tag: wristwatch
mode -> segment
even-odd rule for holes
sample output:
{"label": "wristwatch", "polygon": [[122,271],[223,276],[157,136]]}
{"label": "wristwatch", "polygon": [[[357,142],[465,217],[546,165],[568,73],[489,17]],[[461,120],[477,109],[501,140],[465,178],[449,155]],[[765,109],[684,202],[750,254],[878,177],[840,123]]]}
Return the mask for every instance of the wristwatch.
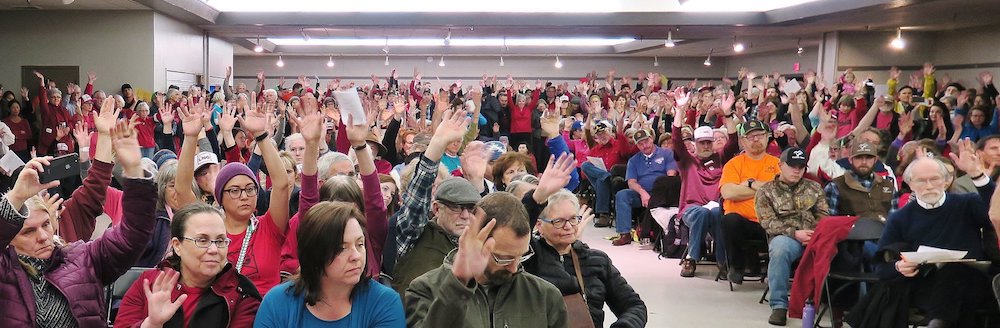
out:
{"label": "wristwatch", "polygon": [[756,180],[752,178],[747,180],[748,185],[748,189],[749,188],[753,189],[752,185],[754,181]]}

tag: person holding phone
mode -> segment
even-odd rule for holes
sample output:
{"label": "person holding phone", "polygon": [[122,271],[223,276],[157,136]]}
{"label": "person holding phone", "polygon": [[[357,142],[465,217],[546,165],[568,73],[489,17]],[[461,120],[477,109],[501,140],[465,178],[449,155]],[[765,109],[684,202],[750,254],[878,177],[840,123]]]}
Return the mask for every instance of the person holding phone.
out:
{"label": "person holding phone", "polygon": [[[5,250],[0,255],[0,293],[8,300],[0,311],[0,325],[7,327],[101,327],[106,326],[103,287],[112,283],[135,263],[150,237],[154,222],[155,197],[148,197],[156,191],[151,174],[142,170],[140,153],[134,130],[128,124],[119,124],[111,133],[111,142],[117,154],[117,160],[124,168],[123,194],[124,216],[120,229],[111,229],[98,239],[88,242],[80,241],[66,245],[57,244],[54,237],[54,228],[49,217],[48,206],[38,194],[42,191],[59,185],[58,181],[42,183],[39,175],[50,170],[52,157],[37,157],[26,164],[12,190],[6,193],[0,201],[0,244]],[[19,291],[34,290],[27,294]]]}

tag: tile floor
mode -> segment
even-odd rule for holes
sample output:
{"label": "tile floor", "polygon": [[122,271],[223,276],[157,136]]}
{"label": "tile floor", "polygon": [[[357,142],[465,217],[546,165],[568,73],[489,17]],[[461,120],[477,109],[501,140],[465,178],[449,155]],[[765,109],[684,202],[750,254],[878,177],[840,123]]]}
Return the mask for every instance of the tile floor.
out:
{"label": "tile floor", "polygon": [[[584,233],[582,240],[592,247],[607,252],[614,264],[646,303],[649,315],[647,327],[746,327],[773,327],[766,322],[771,310],[765,301],[764,305],[757,303],[766,285],[759,282],[746,282],[742,285],[736,286],[735,291],[730,292],[726,281],[713,281],[717,271],[714,265],[699,266],[695,278],[683,278],[679,276],[680,267],[677,259],[657,259],[657,253],[650,250],[640,250],[637,243],[618,247],[612,246],[610,241],[603,238],[615,234],[611,228],[595,228],[591,225]],[[610,326],[616,319],[609,308],[605,307],[606,317],[605,327]],[[787,327],[801,327],[801,321],[797,319],[790,319]]]}

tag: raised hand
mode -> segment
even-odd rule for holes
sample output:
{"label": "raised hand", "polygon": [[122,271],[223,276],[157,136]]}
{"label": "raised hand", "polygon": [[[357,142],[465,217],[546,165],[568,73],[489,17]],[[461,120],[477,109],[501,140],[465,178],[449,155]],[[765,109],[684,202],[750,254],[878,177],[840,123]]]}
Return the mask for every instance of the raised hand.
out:
{"label": "raised hand", "polygon": [[93,84],[97,79],[96,73],[94,72],[88,72],[88,84]]}
{"label": "raised hand", "polygon": [[890,79],[897,80],[898,80],[902,72],[898,67],[894,66],[890,68],[889,73]]}
{"label": "raised hand", "polygon": [[980,82],[984,85],[988,85],[993,83],[993,76],[991,72],[987,71],[984,71],[979,74],[979,78]]}
{"label": "raised hand", "polygon": [[197,138],[203,128],[203,124],[202,121],[203,115],[207,115],[204,103],[198,103],[197,105],[180,107],[179,113],[181,119],[184,136]]}
{"label": "raised hand", "polygon": [[923,74],[925,75],[929,75],[934,74],[936,70],[935,66],[931,63],[929,62],[925,62],[923,66]]}
{"label": "raised hand", "polygon": [[145,321],[152,326],[162,326],[172,317],[182,305],[187,298],[187,294],[182,294],[175,300],[171,300],[172,291],[176,288],[180,276],[179,272],[166,268],[157,275],[156,279],[152,283],[147,279],[143,279],[143,292],[146,297],[147,309],[147,317]]}
{"label": "raised hand", "polygon": [[46,205],[46,210],[50,218],[54,220],[58,219],[62,212],[61,205],[64,201],[58,194],[50,194],[47,192],[42,192],[41,196],[44,204]]}
{"label": "raised hand", "polygon": [[353,147],[359,147],[365,144],[370,131],[367,124],[356,124],[361,122],[358,118],[354,118],[352,114],[347,114],[345,121],[346,134],[348,139]]}
{"label": "raised hand", "polygon": [[264,71],[259,69],[256,75],[258,81],[263,81],[265,78]]}
{"label": "raised hand", "polygon": [[72,132],[73,136],[76,141],[78,149],[89,149],[90,141],[90,135],[84,122],[81,120],[76,123]]}
{"label": "raised hand", "polygon": [[562,188],[570,181],[572,172],[576,166],[576,162],[574,156],[568,153],[563,153],[557,160],[554,155],[550,157],[547,165],[541,176],[537,187],[534,193],[536,201],[540,198],[544,201],[548,196]]}
{"label": "raised hand", "polygon": [[456,141],[461,141],[469,128],[470,120],[467,116],[467,112],[463,110],[457,110],[447,109],[442,114],[442,119],[431,140],[438,139],[445,144]]}
{"label": "raised hand", "polygon": [[237,121],[236,117],[237,113],[235,105],[227,102],[225,110],[220,114],[218,124],[220,131],[231,132],[234,128]]}
{"label": "raised hand", "polygon": [[298,121],[299,130],[307,144],[320,142],[324,128],[324,116],[318,107],[318,102],[310,93],[301,98],[302,103],[303,115]]}
{"label": "raised hand", "polygon": [[232,66],[227,66],[226,73],[226,77],[227,79],[231,77],[232,75]]}
{"label": "raised hand", "polygon": [[488,166],[488,160],[486,144],[481,141],[471,141],[464,149],[463,153],[460,158],[462,172],[465,177],[470,179],[474,178],[478,179],[484,177],[486,171]]}
{"label": "raised hand", "polygon": [[11,201],[15,208],[20,208],[27,199],[38,194],[44,190],[59,186],[59,179],[45,184],[40,183],[39,178],[39,173],[45,171],[53,157],[49,156],[44,157],[36,157],[27,162],[19,174],[17,180],[12,188],[5,196]]}
{"label": "raised hand", "polygon": [[22,98],[26,100],[29,99],[29,91],[27,87],[21,87],[20,92]]}
{"label": "raised hand", "polygon": [[130,177],[142,177],[141,166],[141,154],[136,132],[134,128],[136,124],[135,120],[129,121],[121,120],[111,131],[112,149],[114,150],[116,161],[122,165],[125,170],[126,175]]}
{"label": "raised hand", "polygon": [[900,135],[905,135],[909,134],[912,130],[914,123],[912,117],[912,112],[906,113],[901,114],[898,120],[899,124],[899,131]]}
{"label": "raised hand", "polygon": [[238,120],[243,130],[255,137],[256,137],[266,132],[270,125],[268,121],[268,115],[263,112],[258,110],[249,110],[242,117],[238,117]]}
{"label": "raised hand", "polygon": [[109,135],[110,131],[114,127],[121,112],[121,109],[117,109],[115,97],[108,97],[103,100],[100,110],[100,113],[96,115],[92,113],[91,115],[95,115],[94,120],[95,125],[98,132],[103,135]]}
{"label": "raised hand", "polygon": [[985,172],[985,168],[982,162],[976,152],[976,147],[974,142],[967,138],[958,141],[958,147],[959,151],[957,156],[954,152],[949,153],[949,157],[954,161],[957,169],[965,172],[971,177],[979,178]]}
{"label": "raised hand", "polygon": [[56,129],[56,140],[59,140],[66,136],[70,135],[72,133],[69,127],[60,125]]}
{"label": "raised hand", "polygon": [[474,216],[470,221],[469,225],[460,236],[458,249],[455,256],[453,264],[452,272],[455,277],[464,284],[466,284],[478,275],[483,273],[492,257],[492,253],[495,246],[495,241],[490,235],[496,223],[495,219],[489,217],[489,222],[484,225],[482,229],[476,229],[481,225],[482,221]]}

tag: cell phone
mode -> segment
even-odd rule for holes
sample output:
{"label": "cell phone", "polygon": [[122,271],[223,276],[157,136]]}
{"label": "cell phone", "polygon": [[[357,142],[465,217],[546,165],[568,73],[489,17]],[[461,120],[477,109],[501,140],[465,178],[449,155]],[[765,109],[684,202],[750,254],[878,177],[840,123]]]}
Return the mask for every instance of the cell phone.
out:
{"label": "cell phone", "polygon": [[925,102],[925,98],[923,97],[914,96],[911,98],[911,102],[914,103],[921,103]]}
{"label": "cell phone", "polygon": [[79,155],[75,153],[70,154],[57,157],[50,161],[50,165],[45,168],[45,172],[39,172],[39,182],[43,184],[57,180],[80,175],[80,170]]}
{"label": "cell phone", "polygon": [[865,85],[870,87],[874,86],[874,82],[870,80],[869,80],[865,82]]}

